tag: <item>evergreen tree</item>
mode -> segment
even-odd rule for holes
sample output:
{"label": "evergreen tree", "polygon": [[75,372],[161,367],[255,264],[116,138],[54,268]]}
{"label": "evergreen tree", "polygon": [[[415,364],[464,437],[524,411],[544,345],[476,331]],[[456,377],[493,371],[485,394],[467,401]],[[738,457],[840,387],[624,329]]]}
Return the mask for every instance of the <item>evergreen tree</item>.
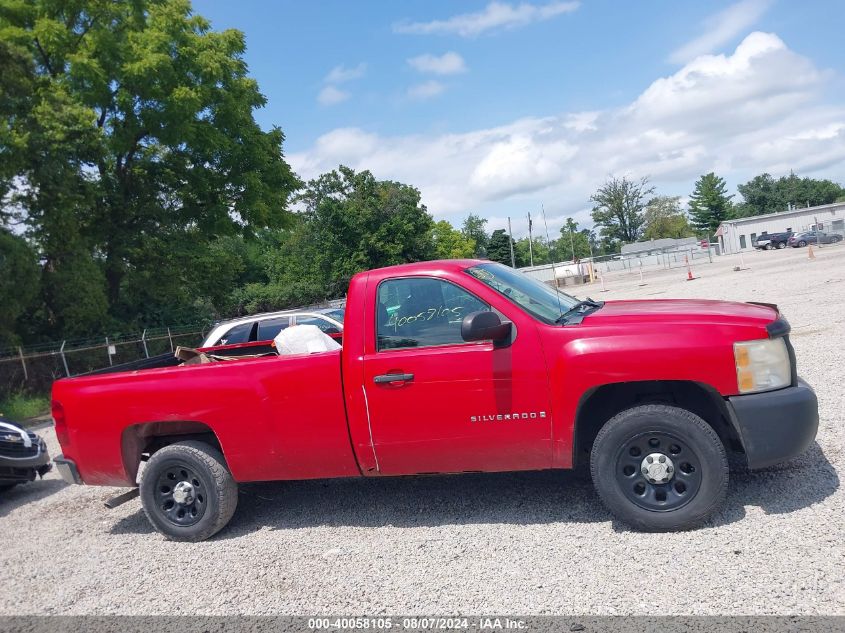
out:
{"label": "evergreen tree", "polygon": [[502,263],[510,266],[511,262],[511,251],[512,241],[504,229],[497,229],[492,234],[489,241],[487,249],[487,256],[490,260]]}
{"label": "evergreen tree", "polygon": [[689,203],[690,219],[693,226],[709,236],[714,234],[722,222],[732,217],[732,201],[733,195],[726,195],[727,187],[725,180],[711,172],[700,177],[697,181]]}

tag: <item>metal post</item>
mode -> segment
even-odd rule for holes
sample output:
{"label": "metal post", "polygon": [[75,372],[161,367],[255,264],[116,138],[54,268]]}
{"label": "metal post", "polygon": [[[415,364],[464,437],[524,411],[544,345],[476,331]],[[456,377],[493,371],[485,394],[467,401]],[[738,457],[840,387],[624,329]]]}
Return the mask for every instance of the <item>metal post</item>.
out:
{"label": "metal post", "polygon": [[24,374],[25,381],[28,381],[28,373],[24,357],[21,346],[18,346],[19,356],[21,361]]}
{"label": "metal post", "polygon": [[113,365],[112,356],[110,350],[109,340],[108,337],[105,337],[107,354],[109,361],[111,367]]}
{"label": "metal post", "polygon": [[148,359],[149,358],[149,354],[146,341],[145,338],[146,333],[146,329],[144,329],[142,334],[142,338],[141,341],[144,349],[145,355]]}
{"label": "metal post", "polygon": [[534,267],[533,252],[532,225],[531,216],[529,211],[528,216],[528,221],[529,243],[530,266]]}
{"label": "metal post", "polygon": [[64,352],[66,341],[63,341],[61,346],[59,352],[61,356],[66,375],[66,377],[70,377],[70,375]]}
{"label": "metal post", "polygon": [[511,264],[512,268],[515,268],[515,258],[514,254],[512,233],[511,224],[511,220],[508,215],[508,226],[509,244],[510,250]]}
{"label": "metal post", "polygon": [[174,351],[174,347],[171,333],[169,328],[168,326],[167,331],[171,349],[171,353],[172,352]]}

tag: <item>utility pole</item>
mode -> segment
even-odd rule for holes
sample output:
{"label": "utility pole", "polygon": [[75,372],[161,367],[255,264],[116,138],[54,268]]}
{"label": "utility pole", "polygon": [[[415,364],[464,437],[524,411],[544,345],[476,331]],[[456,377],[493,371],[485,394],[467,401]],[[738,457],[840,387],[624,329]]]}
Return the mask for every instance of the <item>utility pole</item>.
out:
{"label": "utility pole", "polygon": [[532,227],[532,222],[530,212],[528,212],[528,221],[529,243],[530,266],[534,267],[533,254],[533,250]]}
{"label": "utility pole", "polygon": [[572,227],[572,223],[568,224],[570,235],[571,240],[572,256],[572,261],[575,262],[576,256],[575,258],[574,243],[574,239]]}
{"label": "utility pole", "polygon": [[512,269],[513,267],[515,270],[515,258],[514,253],[512,233],[511,224],[511,220],[508,215],[508,230],[510,253]]}

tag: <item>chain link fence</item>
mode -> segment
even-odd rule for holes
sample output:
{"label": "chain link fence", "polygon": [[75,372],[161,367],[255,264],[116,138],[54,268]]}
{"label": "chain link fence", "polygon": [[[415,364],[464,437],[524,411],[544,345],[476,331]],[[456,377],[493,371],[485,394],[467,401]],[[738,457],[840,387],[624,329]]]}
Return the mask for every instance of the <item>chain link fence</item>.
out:
{"label": "chain link fence", "polygon": [[681,247],[659,248],[621,255],[607,255],[581,259],[578,263],[571,261],[525,267],[518,269],[529,276],[544,282],[561,286],[582,282],[591,276],[603,276],[609,273],[627,271],[636,272],[642,270],[685,268],[688,264],[714,261],[712,257],[720,255],[718,249],[713,246],[706,248],[697,243]]}
{"label": "chain link fence", "polygon": [[178,346],[194,347],[200,345],[209,327],[202,325],[192,325],[173,328],[150,329],[139,333],[110,338],[55,342],[32,346],[0,349],[0,398],[16,392],[47,393],[55,379],[87,373],[94,370],[172,351]]}

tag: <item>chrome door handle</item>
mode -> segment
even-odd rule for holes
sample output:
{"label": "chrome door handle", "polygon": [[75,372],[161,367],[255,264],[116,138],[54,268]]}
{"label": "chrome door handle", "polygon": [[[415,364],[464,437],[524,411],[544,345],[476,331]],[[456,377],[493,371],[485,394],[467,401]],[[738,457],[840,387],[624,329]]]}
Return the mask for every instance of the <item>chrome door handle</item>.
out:
{"label": "chrome door handle", "polygon": [[397,373],[391,374],[378,375],[374,377],[374,383],[379,384],[386,384],[398,382],[408,382],[414,380],[414,374],[404,373]]}

